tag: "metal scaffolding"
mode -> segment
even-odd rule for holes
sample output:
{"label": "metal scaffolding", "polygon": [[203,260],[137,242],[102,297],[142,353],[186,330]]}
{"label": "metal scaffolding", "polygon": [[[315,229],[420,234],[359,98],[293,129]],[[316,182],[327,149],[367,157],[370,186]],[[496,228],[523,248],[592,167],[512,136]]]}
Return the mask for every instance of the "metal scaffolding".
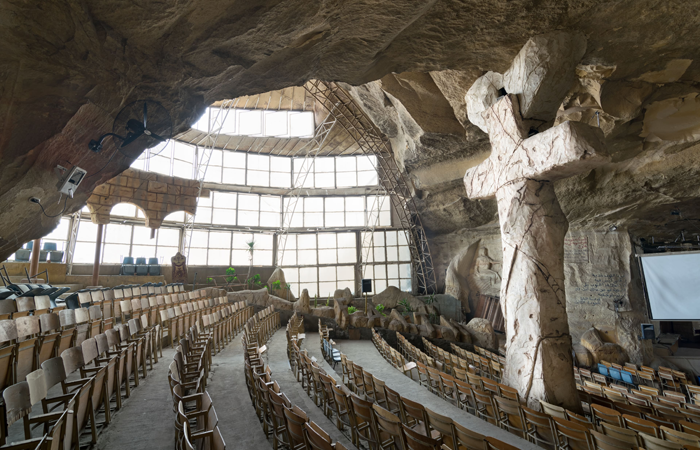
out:
{"label": "metal scaffolding", "polygon": [[392,149],[388,140],[350,95],[334,82],[311,80],[304,86],[320,105],[327,109],[354,140],[365,154],[376,156],[378,176],[381,184],[389,195],[394,209],[397,214],[408,241],[411,254],[414,282],[417,292],[425,294],[437,293],[437,283],[427,238],[407,180],[397,166]]}

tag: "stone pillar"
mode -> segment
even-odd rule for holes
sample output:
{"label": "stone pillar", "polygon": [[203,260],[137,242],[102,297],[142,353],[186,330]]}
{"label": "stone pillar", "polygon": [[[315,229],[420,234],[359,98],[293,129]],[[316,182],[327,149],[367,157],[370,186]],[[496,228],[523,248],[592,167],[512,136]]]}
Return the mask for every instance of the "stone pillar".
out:
{"label": "stone pillar", "polygon": [[92,282],[92,286],[99,286],[99,272],[100,268],[101,248],[102,240],[103,236],[103,232],[104,224],[98,224],[94,264],[93,267]]}
{"label": "stone pillar", "polygon": [[33,242],[32,253],[31,253],[29,273],[30,278],[27,282],[31,283],[31,279],[37,275],[39,266],[40,249],[41,243],[41,239],[34,239]]}
{"label": "stone pillar", "polygon": [[564,238],[568,229],[568,222],[560,207],[551,182],[522,179],[497,189],[499,216],[502,237],[504,281],[501,288],[501,305],[506,322],[507,348],[504,383],[515,388],[527,399],[530,407],[536,408],[539,398],[574,411],[580,411],[580,401],[570,395],[576,390],[573,374],[573,365],[564,287],[563,254]]}

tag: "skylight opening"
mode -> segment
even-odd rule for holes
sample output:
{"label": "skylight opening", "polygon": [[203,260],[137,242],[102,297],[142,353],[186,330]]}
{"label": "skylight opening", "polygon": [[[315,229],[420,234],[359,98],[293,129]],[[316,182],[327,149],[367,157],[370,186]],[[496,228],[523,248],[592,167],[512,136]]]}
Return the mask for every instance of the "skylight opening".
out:
{"label": "skylight opening", "polygon": [[214,133],[221,129],[220,134],[236,136],[291,138],[313,138],[315,127],[313,111],[274,111],[239,109],[235,108],[221,110],[211,106],[193,126],[194,129],[204,132],[209,132],[209,128]]}

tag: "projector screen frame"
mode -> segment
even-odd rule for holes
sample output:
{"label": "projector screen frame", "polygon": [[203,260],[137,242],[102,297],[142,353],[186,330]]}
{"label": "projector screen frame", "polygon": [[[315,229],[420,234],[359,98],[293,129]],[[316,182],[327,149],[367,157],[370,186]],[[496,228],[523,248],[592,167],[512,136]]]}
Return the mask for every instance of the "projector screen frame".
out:
{"label": "projector screen frame", "polygon": [[644,265],[641,258],[645,258],[657,256],[668,256],[672,254],[700,254],[700,251],[680,251],[678,252],[665,252],[655,253],[637,254],[635,255],[637,259],[642,281],[644,297],[647,309],[647,314],[650,320],[662,322],[691,322],[694,320],[689,318],[677,319],[658,319],[653,317],[653,313],[649,299],[646,280],[644,270]]}

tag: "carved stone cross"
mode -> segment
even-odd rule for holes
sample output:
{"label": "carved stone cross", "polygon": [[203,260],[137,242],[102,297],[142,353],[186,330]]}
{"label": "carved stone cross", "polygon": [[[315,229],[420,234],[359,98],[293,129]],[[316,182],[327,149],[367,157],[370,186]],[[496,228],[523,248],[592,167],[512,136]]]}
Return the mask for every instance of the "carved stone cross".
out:
{"label": "carved stone cross", "polygon": [[479,165],[468,170],[464,178],[467,194],[472,199],[497,197],[503,252],[503,266],[500,302],[506,322],[507,350],[504,383],[518,389],[521,396],[533,407],[540,399],[577,411],[581,409],[573,377],[572,347],[567,317],[564,287],[563,248],[568,222],[559,205],[552,181],[588,171],[608,161],[600,130],[578,122],[567,122],[530,137],[522,122],[517,95],[505,95],[484,113],[492,148],[491,156]]}

